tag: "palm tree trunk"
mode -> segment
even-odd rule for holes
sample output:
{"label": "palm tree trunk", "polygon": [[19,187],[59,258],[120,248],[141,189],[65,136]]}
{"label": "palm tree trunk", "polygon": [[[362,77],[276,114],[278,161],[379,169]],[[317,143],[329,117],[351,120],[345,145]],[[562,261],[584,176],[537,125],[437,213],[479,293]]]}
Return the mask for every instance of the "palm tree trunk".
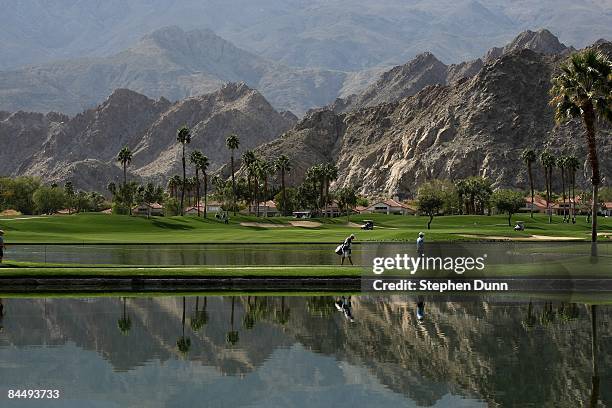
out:
{"label": "palm tree trunk", "polygon": [[562,166],[561,170],[562,186],[563,211],[563,222],[567,221],[566,220],[567,215],[566,214],[566,204],[565,185],[565,170]]}
{"label": "palm tree trunk", "polygon": [[183,178],[183,187],[181,193],[181,199],[180,206],[181,204],[180,212],[181,216],[184,216],[184,202],[186,186],[186,172],[185,151],[185,145],[183,142],[182,147],[182,156]]}
{"label": "palm tree trunk", "polygon": [[256,210],[256,217],[259,217],[259,180],[256,176],[254,179],[254,195]]}
{"label": "palm tree trunk", "polygon": [[592,242],[597,242],[597,224],[598,202],[598,189],[600,182],[600,175],[598,158],[597,153],[595,122],[595,115],[592,104],[589,104],[583,108],[583,119],[586,129],[586,136],[588,148],[588,157],[592,171],[592,176],[591,180],[593,189],[592,200],[592,214],[591,225],[592,229],[591,233]]}
{"label": "palm tree trunk", "polygon": [[126,186],[127,182],[127,162],[124,162],[123,165],[124,182],[124,187]]}
{"label": "palm tree trunk", "polygon": [[231,162],[232,182],[232,205],[233,215],[236,216],[236,194],[235,179],[234,162],[234,158],[233,149],[232,151],[231,158]]}
{"label": "palm tree trunk", "polygon": [[531,162],[528,162],[528,173],[530,184],[531,198],[530,213],[530,217],[533,218],[533,214],[534,196],[534,186],[532,170]]}
{"label": "palm tree trunk", "polygon": [[576,204],[575,185],[576,172],[574,168],[572,171],[572,195],[573,199],[572,208],[572,223],[576,223]]}
{"label": "palm tree trunk", "polygon": [[281,167],[281,186],[282,190],[283,210],[283,215],[286,216],[288,215],[287,212],[286,189],[285,191],[285,169]]}
{"label": "palm tree trunk", "polygon": [[207,218],[207,177],[207,173],[205,172],[203,173],[204,181],[204,218]]}
{"label": "palm tree trunk", "polygon": [[199,218],[201,214],[200,207],[200,193],[199,186],[200,188],[199,174],[199,170],[197,166],[196,168],[196,199],[197,215]]}
{"label": "palm tree trunk", "polygon": [[268,207],[267,203],[268,195],[268,180],[267,176],[268,175],[264,176],[264,199],[263,197],[264,203],[264,217],[267,218],[268,216]]}

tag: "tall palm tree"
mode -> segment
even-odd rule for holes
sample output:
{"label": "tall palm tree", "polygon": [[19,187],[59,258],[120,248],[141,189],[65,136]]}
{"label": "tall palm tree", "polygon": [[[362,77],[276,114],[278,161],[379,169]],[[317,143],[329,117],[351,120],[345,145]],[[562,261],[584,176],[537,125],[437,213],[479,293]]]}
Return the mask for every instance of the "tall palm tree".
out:
{"label": "tall palm tree", "polygon": [[126,146],[119,151],[117,158],[117,161],[120,162],[123,167],[124,183],[123,181],[124,187],[127,183],[127,167],[131,162],[133,155],[130,149]]}
{"label": "tall palm tree", "polygon": [[327,210],[327,204],[330,204],[329,195],[329,191],[331,182],[336,180],[338,177],[338,169],[336,165],[332,163],[326,163],[322,168],[323,177],[323,181],[325,184],[325,196],[324,203]]}
{"label": "tall palm tree", "polygon": [[233,209],[233,215],[236,216],[236,191],[235,178],[234,155],[234,150],[238,149],[240,144],[239,138],[236,134],[232,134],[226,138],[226,144],[227,148],[231,150],[231,173],[232,185],[233,201],[232,205]]}
{"label": "tall palm tree", "polygon": [[254,202],[253,200],[254,198],[252,184],[254,173],[253,175],[255,169],[253,165],[257,159],[254,152],[252,150],[248,150],[243,153],[242,158],[243,165],[246,169],[247,173],[247,177],[248,191],[251,206]]}
{"label": "tall palm tree", "polygon": [[534,193],[534,182],[532,169],[532,165],[536,160],[536,154],[534,150],[530,149],[526,149],[522,152],[521,157],[527,166],[528,174],[529,181],[530,185],[531,198],[530,213],[531,218],[533,218]]}
{"label": "tall palm tree", "polygon": [[122,301],[123,305],[122,316],[118,321],[118,327],[121,333],[127,335],[129,332],[131,328],[131,320],[128,314],[127,315],[126,298],[124,297],[123,296]]}
{"label": "tall palm tree", "polygon": [[283,215],[288,216],[287,212],[286,207],[287,209],[286,193],[285,176],[287,172],[291,171],[291,164],[290,160],[287,156],[283,154],[276,159],[275,166],[276,170],[280,172],[281,178],[281,185],[283,205]]}
{"label": "tall palm tree", "polygon": [[602,53],[589,49],[574,54],[564,63],[560,67],[560,73],[552,79],[551,98],[550,104],[555,107],[555,118],[558,123],[564,123],[573,118],[580,118],[585,128],[585,139],[588,150],[588,158],[591,168],[592,175],[591,179],[592,189],[592,242],[597,242],[597,227],[598,191],[601,181],[598,157],[597,153],[596,126],[597,117],[612,122],[612,61]]}
{"label": "tall palm tree", "polygon": [[186,170],[186,160],[185,155],[186,145],[190,143],[192,137],[190,129],[186,126],[183,126],[177,130],[177,142],[181,144],[182,150],[182,158],[183,180],[183,188],[181,192],[180,213],[183,217],[184,213],[184,204],[185,192],[187,187]]}
{"label": "tall palm tree", "polygon": [[201,167],[201,163],[204,157],[203,152],[196,150],[190,153],[190,163],[194,165],[195,169],[195,178],[196,184],[195,182],[196,192],[196,202],[197,212],[198,218],[200,215],[200,193],[199,186],[200,188],[199,172]]}
{"label": "tall palm tree", "polygon": [[561,173],[562,190],[563,210],[563,221],[564,223],[568,221],[567,217],[566,208],[566,200],[565,187],[566,185],[565,180],[567,164],[567,160],[566,156],[561,155],[556,160],[556,166],[560,169]]}
{"label": "tall palm tree", "polygon": [[571,200],[571,215],[572,223],[576,224],[576,194],[575,190],[576,176],[576,171],[580,168],[580,163],[576,156],[571,155],[567,157],[567,169],[569,173],[569,179],[570,186],[568,186],[568,191],[571,186],[571,194],[570,192]]}
{"label": "tall palm tree", "polygon": [[169,183],[169,187],[172,186],[173,188],[172,190],[175,200],[179,201],[179,190],[182,186],[182,180],[180,176],[179,175],[175,175],[170,179]]}
{"label": "tall palm tree", "polygon": [[263,182],[263,186],[264,192],[263,190],[264,212],[264,217],[268,218],[268,207],[266,203],[268,199],[268,176],[273,172],[273,167],[271,163],[264,159],[260,159],[258,167],[259,177]]}
{"label": "tall palm tree", "polygon": [[210,164],[208,157],[204,155],[203,154],[201,158],[199,161],[199,170],[202,172],[204,184],[204,218],[207,218],[207,205],[208,183],[208,176],[207,171]]}
{"label": "tall palm tree", "polygon": [[306,179],[312,183],[312,185],[319,189],[319,197],[318,204],[319,210],[322,210],[324,198],[324,194],[323,169],[321,164],[317,164],[310,167],[306,172]]}
{"label": "tall palm tree", "polygon": [[552,223],[552,210],[551,206],[552,196],[552,170],[555,165],[556,161],[555,157],[547,151],[543,151],[540,156],[540,160],[543,166],[545,174],[546,194],[547,211],[549,218],[549,223]]}

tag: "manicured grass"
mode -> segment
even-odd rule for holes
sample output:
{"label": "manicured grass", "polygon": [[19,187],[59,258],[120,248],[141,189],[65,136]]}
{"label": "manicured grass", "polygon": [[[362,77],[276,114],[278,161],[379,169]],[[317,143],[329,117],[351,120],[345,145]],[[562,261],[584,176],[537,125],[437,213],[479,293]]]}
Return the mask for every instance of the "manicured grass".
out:
{"label": "manicured grass", "polygon": [[[538,215],[532,220],[527,213],[518,215],[512,219],[526,222],[526,232],[516,232],[509,227],[505,216],[454,216],[436,217],[430,231],[426,230],[426,217],[365,214],[351,217],[351,222],[359,224],[365,219],[374,219],[376,227],[374,231],[362,231],[356,226],[347,224],[346,217],[331,219],[315,219],[309,220],[322,224],[314,228],[289,225],[296,219],[286,217],[260,218],[242,216],[232,217],[228,226],[212,218],[206,219],[194,217],[154,217],[150,219],[135,217],[98,214],[80,214],[69,216],[27,217],[0,218],[0,228],[6,231],[5,240],[7,244],[16,243],[148,243],[155,244],[178,243],[294,243],[298,242],[317,243],[337,243],[353,232],[357,235],[357,241],[413,241],[420,230],[426,232],[427,241],[458,241],[491,240],[491,237],[528,238],[532,235],[554,237],[569,237],[583,241],[589,239],[590,227],[581,216],[577,224],[563,224],[560,217],[555,217],[552,224],[548,224],[546,216]],[[612,220],[601,217],[599,230],[604,233],[612,233]],[[242,226],[243,222],[274,224],[281,227],[261,226]],[[611,238],[603,236],[600,240],[609,242]]]}

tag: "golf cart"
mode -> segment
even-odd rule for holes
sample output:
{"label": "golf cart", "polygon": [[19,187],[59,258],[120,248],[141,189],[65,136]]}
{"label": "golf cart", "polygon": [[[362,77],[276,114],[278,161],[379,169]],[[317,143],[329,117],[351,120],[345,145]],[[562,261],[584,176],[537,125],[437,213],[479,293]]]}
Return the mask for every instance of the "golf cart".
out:
{"label": "golf cart", "polygon": [[374,228],[374,222],[371,220],[364,220],[364,224],[361,227],[362,230],[373,230]]}
{"label": "golf cart", "polygon": [[523,221],[517,221],[516,224],[513,229],[515,230],[513,231],[524,231],[525,229],[525,225]]}

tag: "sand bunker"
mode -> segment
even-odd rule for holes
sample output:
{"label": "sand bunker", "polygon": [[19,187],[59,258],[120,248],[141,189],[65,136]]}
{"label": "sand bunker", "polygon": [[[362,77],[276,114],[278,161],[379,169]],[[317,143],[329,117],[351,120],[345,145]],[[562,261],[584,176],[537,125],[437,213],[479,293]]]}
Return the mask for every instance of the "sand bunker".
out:
{"label": "sand bunker", "polygon": [[290,225],[297,227],[312,228],[316,228],[321,226],[322,224],[318,222],[310,221],[290,221]]}
{"label": "sand bunker", "polygon": [[270,228],[278,228],[287,227],[287,225],[281,224],[266,223],[248,222],[241,222],[240,225],[242,226],[249,227]]}
{"label": "sand bunker", "polygon": [[459,234],[460,236],[470,238],[484,239],[488,240],[511,241],[574,241],[579,239],[574,237],[554,236],[534,235],[517,237],[497,236],[476,235],[468,234]]}

